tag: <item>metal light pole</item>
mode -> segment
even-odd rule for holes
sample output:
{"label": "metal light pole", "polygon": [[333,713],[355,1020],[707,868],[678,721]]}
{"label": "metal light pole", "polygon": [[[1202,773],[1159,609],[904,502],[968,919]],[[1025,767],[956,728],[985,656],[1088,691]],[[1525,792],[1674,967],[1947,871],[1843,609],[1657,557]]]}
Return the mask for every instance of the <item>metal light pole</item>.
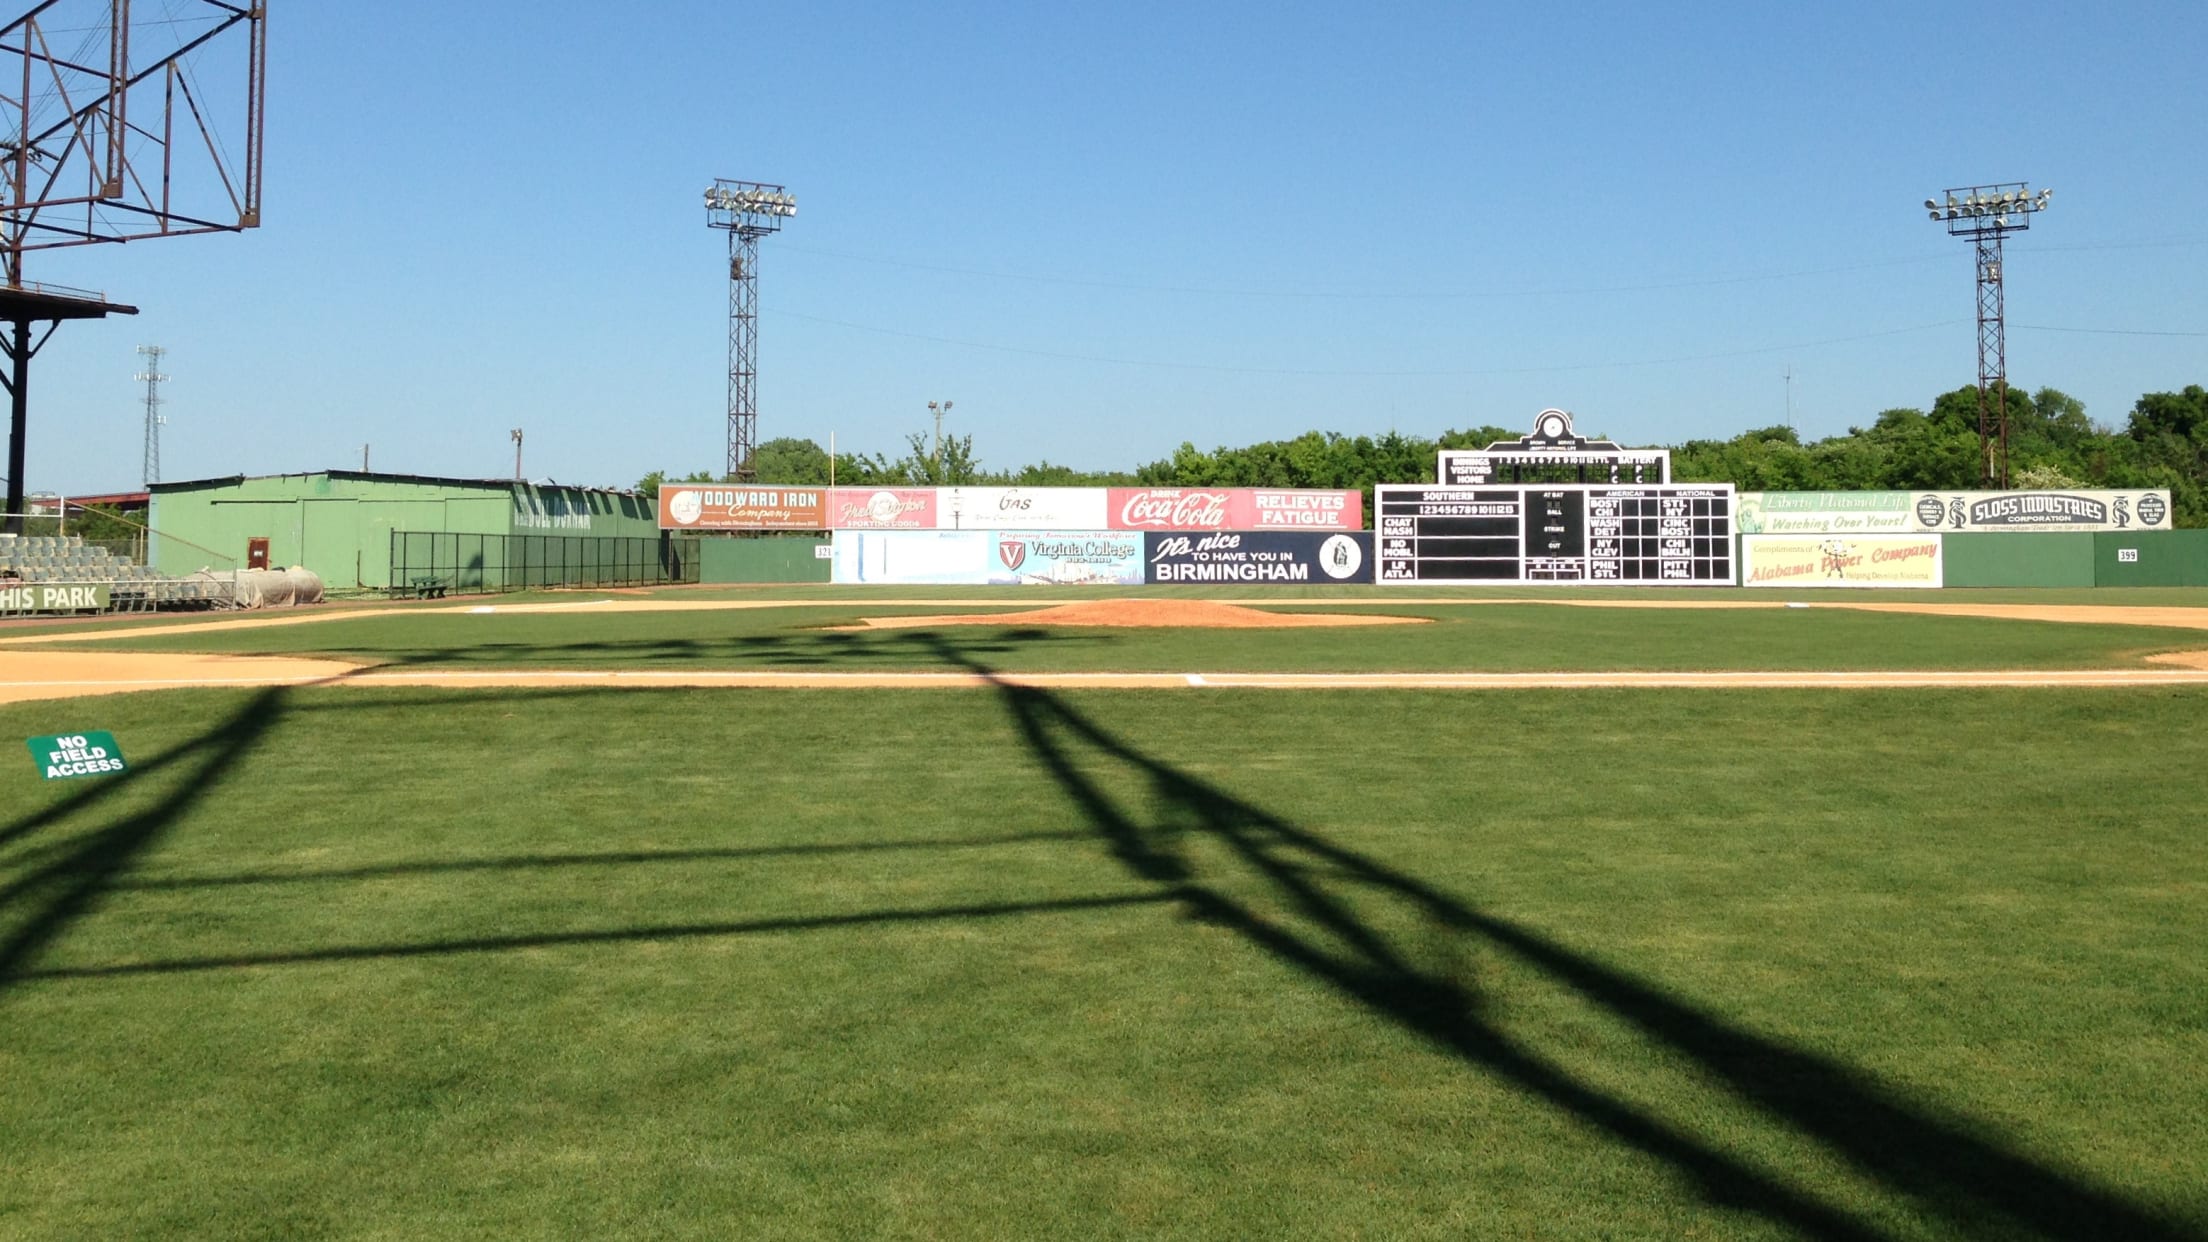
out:
{"label": "metal light pole", "polygon": [[933,417],[934,427],[931,455],[933,480],[940,484],[942,480],[941,453],[942,423],[944,415],[952,409],[954,402],[946,400],[940,402],[932,401],[927,403]]}
{"label": "metal light pole", "polygon": [[523,428],[515,428],[510,431],[510,437],[515,447],[515,455],[514,478],[518,482],[523,480],[522,455],[524,436]]}
{"label": "metal light pole", "polygon": [[2052,191],[2044,188],[2034,194],[2024,182],[1949,189],[1942,200],[1926,199],[1923,205],[1934,222],[1945,222],[1950,236],[1971,238],[1976,245],[1980,459],[1983,487],[2006,490],[2009,485],[2009,427],[2006,409],[2005,303],[2002,243],[2007,234],[2028,230],[2030,216],[2048,208]]}
{"label": "metal light pole", "polygon": [[781,220],[796,216],[795,198],[783,186],[718,178],[704,193],[709,225],[729,232],[730,323],[729,328],[727,478],[737,483],[757,481],[754,453],[756,447],[757,257],[759,238],[780,230]]}

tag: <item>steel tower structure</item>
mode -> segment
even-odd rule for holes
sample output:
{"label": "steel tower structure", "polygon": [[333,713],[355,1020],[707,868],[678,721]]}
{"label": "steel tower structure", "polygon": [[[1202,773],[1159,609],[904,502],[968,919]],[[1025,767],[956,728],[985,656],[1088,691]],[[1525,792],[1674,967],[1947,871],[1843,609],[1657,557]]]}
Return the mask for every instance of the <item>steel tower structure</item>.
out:
{"label": "steel tower structure", "polygon": [[1978,362],[1978,390],[1981,482],[1989,489],[2009,488],[2009,426],[2006,405],[2005,322],[2003,240],[2007,234],[2028,230],[2030,216],[2049,207],[2052,190],[2031,191],[2025,182],[1954,188],[1944,192],[1944,200],[1928,199],[1923,204],[1933,221],[1945,223],[1950,236],[1971,238],[1975,243]]}
{"label": "steel tower structure", "polygon": [[157,412],[163,401],[158,392],[159,385],[170,378],[158,369],[166,350],[158,345],[140,345],[136,351],[147,360],[146,369],[134,375],[134,379],[145,383],[146,391],[143,400],[145,412],[143,482],[149,486],[160,481],[159,427],[167,420]]}
{"label": "steel tower structure", "polygon": [[727,477],[734,482],[756,482],[757,257],[759,239],[780,229],[782,220],[796,216],[795,199],[781,185],[718,179],[704,192],[709,226],[729,232],[729,333],[727,403]]}
{"label": "steel tower structure", "polygon": [[[10,396],[5,529],[22,531],[29,362],[63,321],[137,312],[98,293],[26,282],[23,258],[30,251],[254,228],[260,225],[267,0],[165,0],[134,14],[132,0],[38,0],[0,27],[0,312],[0,384]],[[242,119],[234,148],[217,133],[215,118]]]}

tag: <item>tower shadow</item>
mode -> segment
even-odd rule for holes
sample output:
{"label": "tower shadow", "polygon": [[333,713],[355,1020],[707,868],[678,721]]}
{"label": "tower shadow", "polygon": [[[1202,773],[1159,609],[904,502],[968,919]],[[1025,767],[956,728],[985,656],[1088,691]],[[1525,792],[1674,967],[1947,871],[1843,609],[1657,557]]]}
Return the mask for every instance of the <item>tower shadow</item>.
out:
{"label": "tower shadow", "polygon": [[1,845],[59,825],[154,779],[173,779],[172,794],[152,807],[125,815],[91,831],[22,850],[4,864],[18,873],[0,884],[0,997],[40,954],[97,905],[125,871],[215,787],[219,773],[245,756],[281,716],[286,689],[274,687],[255,693],[237,711],[190,740],[132,768],[119,778],[103,781],[0,830]]}
{"label": "tower shadow", "polygon": [[[1888,1236],[1872,1223],[1746,1162],[1679,1125],[1576,1077],[1562,1063],[1501,1023],[1447,962],[1485,951],[1512,957],[1678,1056],[1778,1126],[1821,1145],[1856,1171],[1964,1236],[1991,1238],[2174,1240],[2199,1237],[2163,1214],[2012,1149],[1965,1121],[1936,1116],[1859,1070],[1749,1031],[1702,1007],[1342,846],[1139,750],[1052,692],[1006,681],[971,661],[967,666],[993,681],[1024,742],[1130,874],[1168,889],[1189,916],[1232,931],[1252,946],[1448,1053],[1690,1178],[1706,1202],[1819,1238],[1868,1239]],[[1377,899],[1420,930],[1409,936],[1384,930],[1352,903]],[[1147,787],[1147,809],[1115,796],[1097,774],[1115,768]],[[1230,894],[1254,878],[1288,917],[1268,914]],[[1222,848],[1232,866],[1202,864],[1190,846],[1200,840]]]}

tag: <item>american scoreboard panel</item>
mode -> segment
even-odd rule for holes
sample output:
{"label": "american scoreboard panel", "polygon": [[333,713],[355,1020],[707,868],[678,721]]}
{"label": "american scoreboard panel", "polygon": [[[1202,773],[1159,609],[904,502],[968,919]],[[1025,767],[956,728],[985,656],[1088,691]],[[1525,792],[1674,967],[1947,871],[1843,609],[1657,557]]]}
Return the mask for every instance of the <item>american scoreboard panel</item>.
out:
{"label": "american scoreboard panel", "polygon": [[1686,486],[1576,485],[1481,487],[1382,484],[1375,487],[1375,529],[1378,583],[1508,582],[1703,584],[1734,582],[1734,490],[1731,484]]}

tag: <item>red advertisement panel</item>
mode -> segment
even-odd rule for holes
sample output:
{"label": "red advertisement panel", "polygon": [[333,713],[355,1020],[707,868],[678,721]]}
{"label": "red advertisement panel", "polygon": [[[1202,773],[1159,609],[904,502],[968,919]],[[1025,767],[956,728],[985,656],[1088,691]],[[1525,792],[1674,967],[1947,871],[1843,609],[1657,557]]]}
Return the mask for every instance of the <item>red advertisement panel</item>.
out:
{"label": "red advertisement panel", "polygon": [[829,496],[829,526],[833,529],[935,529],[937,521],[936,490],[929,489],[890,488],[835,488]]}
{"label": "red advertisement panel", "polygon": [[659,491],[659,525],[664,529],[689,530],[754,530],[765,529],[826,530],[826,488],[667,483]]}
{"label": "red advertisement panel", "polygon": [[1362,497],[1359,491],[1245,488],[1108,488],[1107,515],[1111,529],[1179,531],[1224,530],[1356,530],[1363,528]]}

